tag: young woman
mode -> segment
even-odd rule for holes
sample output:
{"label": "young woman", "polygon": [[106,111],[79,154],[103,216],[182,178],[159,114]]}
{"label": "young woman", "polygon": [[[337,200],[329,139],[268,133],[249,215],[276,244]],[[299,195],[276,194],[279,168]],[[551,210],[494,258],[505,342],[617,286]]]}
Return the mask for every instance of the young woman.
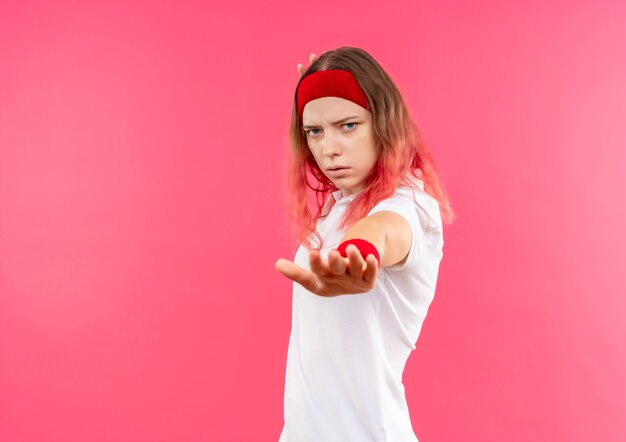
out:
{"label": "young woman", "polygon": [[[442,220],[449,224],[454,216],[441,180],[441,173],[423,142],[399,92],[389,76],[366,51],[352,47],[342,47],[311,58],[312,63],[302,75],[295,92],[291,123],[292,157],[289,161],[287,207],[300,244],[293,261],[278,259],[275,264],[277,270],[294,282],[292,300],[292,326],[288,349],[284,399],[284,426],[278,442],[314,442],[417,441],[409,416],[402,379],[405,363],[415,344],[434,294],[443,245]],[[310,213],[309,190],[317,196],[315,214]],[[314,185],[309,184],[308,174],[313,175]]]}

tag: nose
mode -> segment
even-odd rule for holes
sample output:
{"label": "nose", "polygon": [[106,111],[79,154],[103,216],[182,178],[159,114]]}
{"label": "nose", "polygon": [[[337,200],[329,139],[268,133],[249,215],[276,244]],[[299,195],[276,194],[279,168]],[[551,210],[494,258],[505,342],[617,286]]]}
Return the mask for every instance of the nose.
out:
{"label": "nose", "polygon": [[326,131],[324,137],[323,154],[326,156],[332,156],[341,153],[341,149],[337,140],[331,135],[329,135],[329,131]]}

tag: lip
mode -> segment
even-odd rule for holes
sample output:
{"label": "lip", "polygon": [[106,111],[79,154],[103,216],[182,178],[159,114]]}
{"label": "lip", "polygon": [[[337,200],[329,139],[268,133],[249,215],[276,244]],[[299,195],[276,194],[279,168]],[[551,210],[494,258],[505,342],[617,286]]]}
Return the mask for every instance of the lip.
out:
{"label": "lip", "polygon": [[350,168],[348,167],[344,168],[331,170],[327,170],[329,171],[327,172],[333,176],[343,176],[347,174]]}

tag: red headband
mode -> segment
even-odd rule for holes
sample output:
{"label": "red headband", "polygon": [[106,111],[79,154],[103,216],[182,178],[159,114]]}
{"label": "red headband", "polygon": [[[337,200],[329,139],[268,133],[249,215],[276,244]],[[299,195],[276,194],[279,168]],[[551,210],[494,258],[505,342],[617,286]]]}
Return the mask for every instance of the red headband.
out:
{"label": "red headband", "polygon": [[344,70],[324,70],[322,71],[317,71],[303,78],[297,89],[297,96],[298,114],[301,122],[304,107],[308,102],[321,97],[337,97],[346,99],[359,105],[364,108],[369,110],[367,98],[354,76],[351,72]]}

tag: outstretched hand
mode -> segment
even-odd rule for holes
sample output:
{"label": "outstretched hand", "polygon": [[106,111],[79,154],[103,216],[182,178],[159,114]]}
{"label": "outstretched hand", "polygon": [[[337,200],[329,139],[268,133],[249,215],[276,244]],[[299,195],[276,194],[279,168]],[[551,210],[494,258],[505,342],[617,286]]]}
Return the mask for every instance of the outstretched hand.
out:
{"label": "outstretched hand", "polygon": [[318,295],[329,297],[346,294],[357,294],[371,291],[375,286],[379,269],[376,257],[370,253],[365,260],[358,249],[354,244],[349,244],[346,249],[347,257],[342,257],[337,250],[331,250],[327,260],[322,259],[318,250],[311,250],[309,254],[310,270],[305,269],[286,259],[281,258],[276,261],[275,268],[286,277],[300,284],[306,289]]}

